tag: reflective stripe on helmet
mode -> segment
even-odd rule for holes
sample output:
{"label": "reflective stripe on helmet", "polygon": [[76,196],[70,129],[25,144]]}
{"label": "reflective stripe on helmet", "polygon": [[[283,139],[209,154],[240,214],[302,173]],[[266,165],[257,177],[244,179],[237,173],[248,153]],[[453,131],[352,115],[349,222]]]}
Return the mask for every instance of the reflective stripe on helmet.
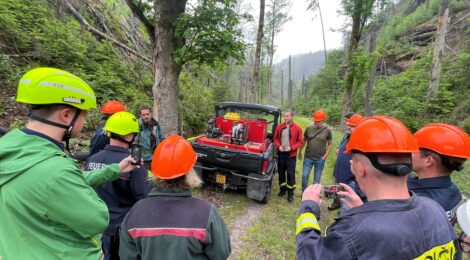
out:
{"label": "reflective stripe on helmet", "polygon": [[26,84],[32,83],[30,82],[33,80],[28,79],[21,79],[20,82]]}
{"label": "reflective stripe on helmet", "polygon": [[75,92],[88,96],[95,99],[95,96],[87,92],[77,88],[70,86],[62,84],[51,82],[40,82],[39,85],[40,86],[50,87],[61,88],[69,90]]}

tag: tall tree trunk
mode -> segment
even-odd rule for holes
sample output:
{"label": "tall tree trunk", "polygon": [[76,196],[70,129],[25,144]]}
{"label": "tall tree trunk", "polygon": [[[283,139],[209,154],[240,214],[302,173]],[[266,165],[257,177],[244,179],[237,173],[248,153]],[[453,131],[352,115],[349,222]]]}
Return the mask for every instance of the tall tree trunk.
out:
{"label": "tall tree trunk", "polygon": [[283,105],[284,95],[284,81],[283,70],[281,70],[281,106]]}
{"label": "tall tree trunk", "polygon": [[184,45],[183,40],[175,36],[175,30],[177,18],[184,12],[187,0],[154,0],[155,18],[155,39],[156,39],[154,51],[155,67],[155,81],[153,87],[154,104],[153,105],[154,110],[153,115],[159,122],[166,135],[175,134],[178,130],[178,103],[179,89],[178,80],[182,67],[174,61],[172,54],[174,50]]}
{"label": "tall tree trunk", "polygon": [[305,95],[306,94],[305,81],[305,75],[302,76],[301,91],[301,95]]}
{"label": "tall tree trunk", "polygon": [[449,6],[450,0],[443,0],[441,3],[440,17],[439,15],[436,35],[436,39],[434,47],[433,59],[431,77],[427,92],[427,99],[428,101],[434,97],[438,90],[440,78],[441,66],[441,60],[445,46],[445,40],[447,31],[447,27],[450,21],[449,14]]}
{"label": "tall tree trunk", "polygon": [[274,42],[275,34],[276,16],[276,12],[275,14],[276,8],[276,1],[273,1],[272,10],[273,15],[272,22],[271,38],[270,40],[269,51],[270,57],[269,56],[268,84],[268,104],[271,104],[272,100],[272,68],[274,52]]}
{"label": "tall tree trunk", "polygon": [[[370,70],[370,77],[368,82],[367,83],[365,91],[364,110],[366,112],[364,112],[366,116],[372,116],[373,112],[370,99],[371,99],[374,86],[375,86],[376,78],[376,73],[377,69],[376,68],[378,63],[378,59],[376,59],[373,63]],[[371,53],[375,52],[376,46],[377,31],[379,30],[379,24],[372,29],[370,37],[369,48],[369,53]]]}
{"label": "tall tree trunk", "polygon": [[292,87],[291,70],[291,56],[289,56],[289,70],[288,87],[288,108],[292,109],[292,97],[293,91]]}
{"label": "tall tree trunk", "polygon": [[239,102],[243,102],[243,85],[245,84],[246,78],[245,72],[243,69],[239,74],[239,87],[238,100]]}
{"label": "tall tree trunk", "polygon": [[255,57],[255,61],[253,71],[253,77],[251,87],[251,102],[256,104],[257,100],[257,90],[259,78],[259,71],[261,55],[261,47],[263,38],[264,22],[265,4],[265,0],[260,0],[260,7],[259,20],[257,36],[256,50]]}
{"label": "tall tree trunk", "polygon": [[[352,72],[352,66],[353,68],[352,59],[352,55],[357,49],[361,35],[361,20],[362,16],[361,12],[363,5],[363,0],[357,0],[353,3],[355,4],[354,10],[356,10],[353,15],[352,28],[348,49],[345,85],[344,91],[342,111],[342,115],[345,115],[350,110],[352,102],[352,91],[354,84],[354,76]],[[344,120],[341,120],[340,128],[344,128]]]}
{"label": "tall tree trunk", "polygon": [[324,47],[324,51],[325,65],[326,63],[327,58],[326,43],[324,29],[323,19],[322,18],[322,14],[320,6],[320,1],[318,0],[318,9],[320,17],[320,19],[322,30],[323,43]]}

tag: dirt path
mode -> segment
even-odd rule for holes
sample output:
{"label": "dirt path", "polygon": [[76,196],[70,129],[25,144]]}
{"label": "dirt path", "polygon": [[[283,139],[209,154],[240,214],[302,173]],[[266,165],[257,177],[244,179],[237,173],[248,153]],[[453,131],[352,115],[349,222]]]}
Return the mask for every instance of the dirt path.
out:
{"label": "dirt path", "polygon": [[230,257],[227,259],[233,260],[237,259],[240,252],[241,247],[243,243],[243,238],[246,232],[247,228],[251,227],[255,222],[261,214],[263,207],[259,204],[251,200],[245,214],[241,216],[234,221],[231,226],[230,233],[231,244],[232,250]]}

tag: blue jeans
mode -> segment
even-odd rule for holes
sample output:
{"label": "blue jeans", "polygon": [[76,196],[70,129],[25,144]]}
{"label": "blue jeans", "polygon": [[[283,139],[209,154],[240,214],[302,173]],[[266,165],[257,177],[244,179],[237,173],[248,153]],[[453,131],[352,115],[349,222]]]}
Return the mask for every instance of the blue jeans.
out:
{"label": "blue jeans", "polygon": [[312,183],[320,183],[323,167],[324,169],[325,160],[321,159],[310,159],[305,157],[303,162],[302,183],[302,191],[305,190],[308,184],[308,181],[312,167],[314,166],[314,182]]}

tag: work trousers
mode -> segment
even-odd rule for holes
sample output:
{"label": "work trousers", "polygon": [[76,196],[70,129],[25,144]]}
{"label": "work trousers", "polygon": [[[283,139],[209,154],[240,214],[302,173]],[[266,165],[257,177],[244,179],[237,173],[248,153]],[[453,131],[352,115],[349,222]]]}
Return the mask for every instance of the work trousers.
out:
{"label": "work trousers", "polygon": [[278,165],[279,179],[279,183],[281,190],[292,190],[292,192],[295,188],[295,177],[296,161],[296,157],[290,157],[290,152],[279,152],[278,155]]}

